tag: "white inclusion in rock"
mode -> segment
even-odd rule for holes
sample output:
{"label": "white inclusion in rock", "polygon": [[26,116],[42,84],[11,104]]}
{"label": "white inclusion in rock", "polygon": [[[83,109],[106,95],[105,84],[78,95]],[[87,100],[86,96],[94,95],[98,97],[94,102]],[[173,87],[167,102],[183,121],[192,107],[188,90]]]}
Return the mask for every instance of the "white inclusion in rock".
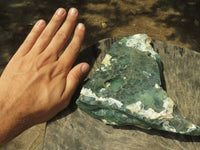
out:
{"label": "white inclusion in rock", "polygon": [[111,61],[116,63],[117,61],[117,59],[116,58],[112,58]]}
{"label": "white inclusion in rock", "polygon": [[118,42],[118,44],[122,45],[123,43],[122,42]]}
{"label": "white inclusion in rock", "polygon": [[106,89],[105,88],[101,88],[100,91],[100,92],[104,92]]}
{"label": "white inclusion in rock", "polygon": [[110,82],[106,82],[105,85],[105,87],[109,87],[110,86]]}
{"label": "white inclusion in rock", "polygon": [[173,118],[173,111],[174,103],[168,96],[167,98],[163,100],[163,108],[165,109],[160,112],[159,113],[154,111],[152,108],[150,108],[146,110],[145,110],[143,105],[141,101],[136,102],[126,106],[126,107],[132,114],[137,113],[135,114],[141,115],[147,118],[152,119],[160,119],[165,118],[169,119]]}
{"label": "white inclusion in rock", "polygon": [[113,122],[109,123],[112,125],[117,125],[117,123]]}
{"label": "white inclusion in rock", "polygon": [[102,64],[106,65],[104,66],[107,67],[111,65],[110,59],[111,61],[112,56],[108,54],[106,54],[104,60],[103,58]]}
{"label": "white inclusion in rock", "polygon": [[117,123],[113,122],[109,122],[105,119],[100,119],[106,124],[117,125]]}
{"label": "white inclusion in rock", "polygon": [[144,73],[145,77],[150,78],[151,77],[151,73],[149,73],[145,71],[143,71],[143,75]]}
{"label": "white inclusion in rock", "polygon": [[172,126],[169,125],[169,121],[165,121],[162,125],[163,125],[163,127],[166,131],[170,131],[175,133],[176,131],[176,129]]}
{"label": "white inclusion in rock", "polygon": [[108,121],[104,119],[101,120],[106,124],[108,124]]}
{"label": "white inclusion in rock", "polygon": [[154,56],[158,54],[153,50],[153,49],[151,45],[151,38],[149,37],[145,34],[138,34],[128,37],[131,38],[127,40],[126,45],[128,47],[135,48],[140,51],[146,52],[150,52],[151,54],[151,58],[152,56],[155,60],[157,58]]}
{"label": "white inclusion in rock", "polygon": [[159,88],[161,87],[157,84],[155,84],[154,87],[158,89]]}
{"label": "white inclusion in rock", "polygon": [[142,102],[140,101],[137,102],[126,106],[127,109],[131,111],[131,113],[139,113],[140,112],[142,107],[143,107],[142,104]]}
{"label": "white inclusion in rock", "polygon": [[196,130],[196,126],[193,124],[192,124],[188,127],[187,132],[193,132],[191,131]]}
{"label": "white inclusion in rock", "polygon": [[101,65],[100,69],[102,70],[100,71],[106,72],[104,71],[108,71],[106,70],[110,67],[108,66],[111,66],[111,61],[110,63],[112,56],[108,54],[106,54],[104,59],[103,60],[101,64],[104,64],[102,65]]}
{"label": "white inclusion in rock", "polygon": [[128,116],[124,114],[122,114],[123,117],[128,118]]}
{"label": "white inclusion in rock", "polygon": [[108,70],[103,66],[101,66],[100,70],[101,68],[101,72],[102,70],[104,72]]}
{"label": "white inclusion in rock", "polygon": [[113,98],[109,98],[97,97],[95,93],[93,93],[91,89],[83,88],[82,89],[80,94],[88,97],[92,97],[93,98],[97,101],[107,102],[109,106],[110,105],[115,105],[119,108],[121,108],[123,104],[119,101]]}

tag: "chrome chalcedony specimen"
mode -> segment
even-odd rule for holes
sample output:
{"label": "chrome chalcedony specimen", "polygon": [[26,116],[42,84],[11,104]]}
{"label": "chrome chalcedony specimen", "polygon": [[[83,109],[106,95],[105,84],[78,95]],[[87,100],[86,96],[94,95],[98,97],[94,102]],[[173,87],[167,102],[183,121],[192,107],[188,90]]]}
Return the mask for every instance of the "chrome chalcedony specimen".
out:
{"label": "chrome chalcedony specimen", "polygon": [[100,66],[93,74],[91,78],[83,87],[81,91],[80,96],[76,103],[84,111],[90,115],[103,121],[104,123],[112,125],[134,125],[141,128],[148,129],[157,129],[177,133],[191,135],[200,135],[200,127],[195,125],[179,114],[178,110],[173,101],[167,94],[165,90],[161,87],[161,82],[162,66],[159,54],[154,51],[151,45],[151,39],[145,34],[138,34],[133,36],[125,37],[120,41],[113,44],[111,48],[105,56]]}

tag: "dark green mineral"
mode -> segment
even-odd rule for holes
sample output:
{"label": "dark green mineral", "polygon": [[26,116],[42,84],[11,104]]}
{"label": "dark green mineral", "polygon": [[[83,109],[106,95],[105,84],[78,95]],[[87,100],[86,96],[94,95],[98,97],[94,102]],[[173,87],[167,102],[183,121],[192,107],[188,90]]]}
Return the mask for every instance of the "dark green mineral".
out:
{"label": "dark green mineral", "polygon": [[192,135],[200,135],[200,127],[195,125],[179,114],[177,108],[172,100],[163,89],[161,86],[161,81],[162,67],[160,57],[153,49],[151,45],[151,40],[146,34],[137,34],[137,35],[126,37],[119,41],[113,44],[111,48],[105,56],[100,66],[93,74],[91,78],[83,87],[76,103],[81,109],[90,115],[103,121],[104,123],[112,125],[134,125],[141,128],[148,129],[157,129],[176,133]]}

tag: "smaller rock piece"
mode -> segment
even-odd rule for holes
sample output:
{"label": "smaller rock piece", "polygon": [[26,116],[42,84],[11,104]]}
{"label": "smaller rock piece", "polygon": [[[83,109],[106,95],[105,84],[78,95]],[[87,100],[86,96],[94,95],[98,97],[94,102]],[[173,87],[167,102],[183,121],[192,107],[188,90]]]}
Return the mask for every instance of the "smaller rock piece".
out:
{"label": "smaller rock piece", "polygon": [[173,101],[161,87],[161,81],[160,77],[162,72],[162,67],[160,57],[153,49],[151,45],[151,39],[145,34],[139,34],[127,37],[126,37],[118,42],[114,43],[108,53],[107,53],[100,66],[93,74],[91,78],[83,87],[76,103],[81,109],[90,115],[101,120],[106,124],[115,125],[134,125],[141,128],[148,129],[157,129],[177,133],[191,135],[200,135],[200,127],[195,125],[179,114],[178,110]]}

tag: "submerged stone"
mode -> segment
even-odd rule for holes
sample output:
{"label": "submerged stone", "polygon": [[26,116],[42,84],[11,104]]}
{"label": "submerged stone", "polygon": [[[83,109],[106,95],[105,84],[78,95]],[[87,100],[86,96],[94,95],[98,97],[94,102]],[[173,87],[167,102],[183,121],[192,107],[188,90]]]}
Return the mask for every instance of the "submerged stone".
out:
{"label": "submerged stone", "polygon": [[200,127],[195,125],[184,117],[180,115],[173,101],[161,87],[161,81],[162,67],[160,57],[153,49],[151,45],[151,40],[146,34],[138,34],[132,36],[126,37],[118,42],[114,43],[106,55],[98,69],[93,74],[91,78],[83,87],[81,91],[80,96],[76,102],[81,109],[92,116],[103,121],[104,123],[112,125],[134,125],[141,128],[148,129],[157,129],[177,133],[191,135],[200,135]]}

